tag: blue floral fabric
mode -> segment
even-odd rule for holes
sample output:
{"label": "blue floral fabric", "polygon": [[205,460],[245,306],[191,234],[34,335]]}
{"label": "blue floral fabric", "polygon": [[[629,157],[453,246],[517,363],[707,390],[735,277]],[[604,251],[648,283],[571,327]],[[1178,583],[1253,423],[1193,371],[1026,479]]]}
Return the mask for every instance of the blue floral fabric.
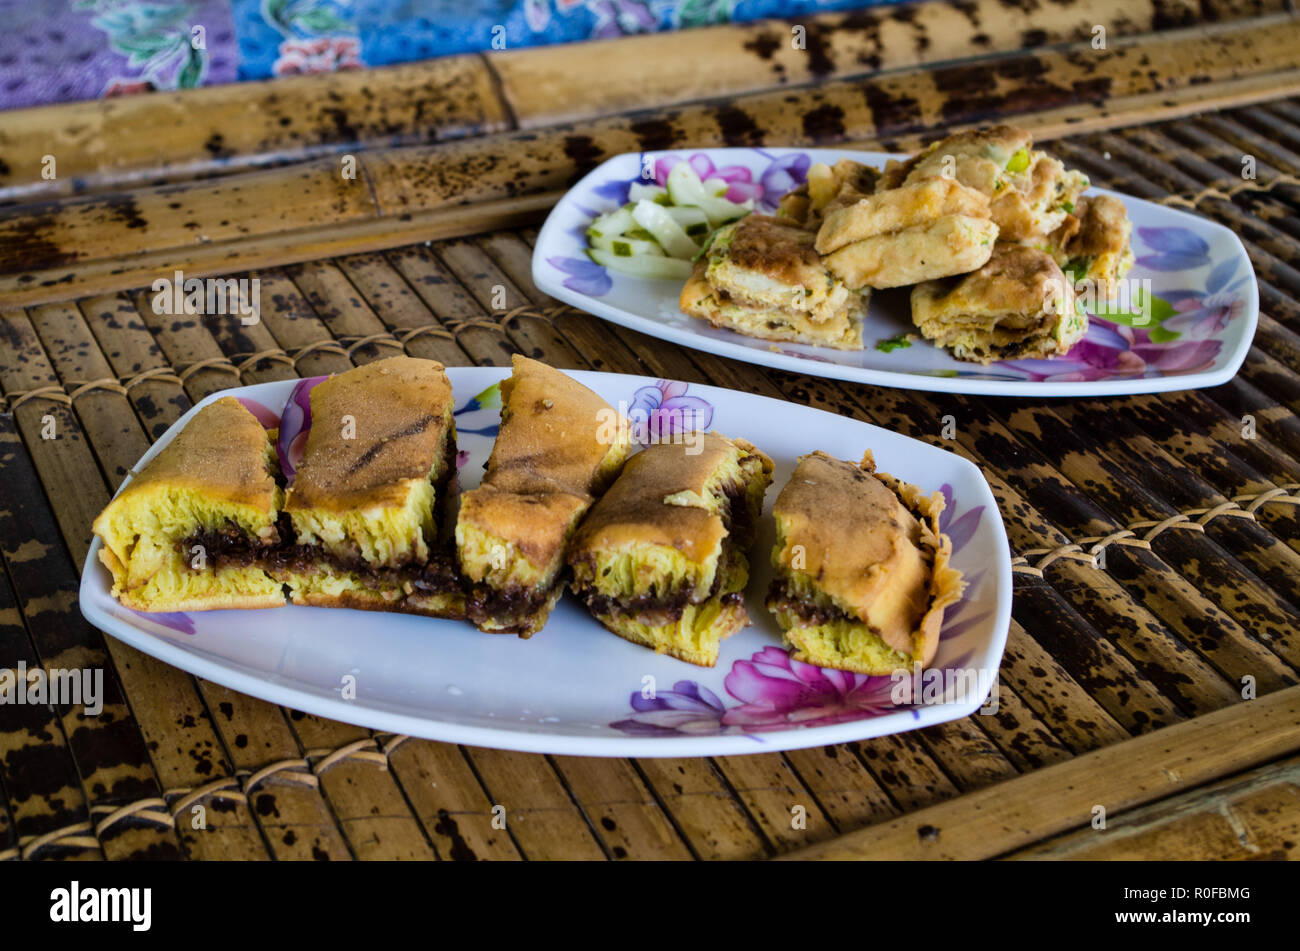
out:
{"label": "blue floral fabric", "polygon": [[420,60],[449,54],[509,49],[776,17],[795,17],[815,12],[861,8],[890,0],[485,0],[44,0],[0,0],[0,109],[288,75],[354,69]]}

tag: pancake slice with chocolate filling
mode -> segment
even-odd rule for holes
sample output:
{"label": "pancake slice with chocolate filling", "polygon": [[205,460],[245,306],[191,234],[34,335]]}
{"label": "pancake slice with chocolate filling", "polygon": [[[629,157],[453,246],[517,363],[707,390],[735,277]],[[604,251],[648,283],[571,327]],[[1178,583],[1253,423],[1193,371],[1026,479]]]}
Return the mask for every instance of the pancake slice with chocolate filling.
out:
{"label": "pancake slice with chocolate filling", "polygon": [[926,666],[934,659],[945,608],[959,600],[964,586],[960,572],[950,566],[951,542],[938,529],[944,498],[937,492],[926,498],[917,487],[877,472],[869,450],[860,465],[838,460],[821,451],[803,457],[773,506],[778,538],[771,557],[777,572],[766,601],[801,662],[870,675],[887,675],[899,668],[910,671],[915,663]]}
{"label": "pancake slice with chocolate filling", "polygon": [[748,442],[713,433],[696,435],[700,442],[654,444],[632,457],[605,497],[593,507],[575,535],[568,558],[574,573],[573,589],[600,623],[622,638],[701,666],[714,666],[721,641],[749,623],[743,595],[748,576],[747,552],[772,472],[772,461]]}
{"label": "pancake slice with chocolate filling", "polygon": [[457,618],[464,616],[464,595],[449,547],[439,532],[447,523],[456,454],[452,391],[441,363],[402,356],[370,363],[320,383],[310,391],[312,427],[284,507],[293,538],[274,554],[274,573],[289,586],[295,604],[361,608]]}
{"label": "pancake slice with chocolate filling", "polygon": [[562,592],[565,547],[584,513],[620,472],[631,444],[627,421],[600,396],[563,373],[537,361],[515,355],[512,376],[501,383],[502,421],[481,486],[464,494],[455,533],[458,562],[468,582],[468,616],[482,631],[530,636],[541,629]]}
{"label": "pancake slice with chocolate filling", "polygon": [[98,557],[113,575],[112,593],[123,605],[138,611],[163,612],[284,606],[282,587],[258,564],[259,554],[279,542],[276,524],[283,493],[276,482],[279,471],[270,437],[259,421],[236,399],[228,396],[203,407],[165,448],[133,478],[95,520],[93,530],[104,541]]}

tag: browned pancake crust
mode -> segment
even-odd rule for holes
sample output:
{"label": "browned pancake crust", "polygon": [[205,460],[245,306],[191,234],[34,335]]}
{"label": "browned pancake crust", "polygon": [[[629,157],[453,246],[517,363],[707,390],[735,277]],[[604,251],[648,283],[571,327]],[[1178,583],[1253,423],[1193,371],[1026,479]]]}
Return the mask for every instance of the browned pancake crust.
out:
{"label": "browned pancake crust", "polygon": [[[364,365],[321,383],[311,390],[312,426],[285,510],[321,509],[343,511],[363,506],[398,506],[407,499],[406,481],[428,479],[446,436],[452,393],[443,365],[435,361],[400,356]],[[354,420],[355,438],[344,438],[345,416]]]}
{"label": "browned pancake crust", "polygon": [[596,393],[560,371],[530,358],[514,355],[512,376],[500,384],[503,403],[501,426],[492,450],[483,482],[501,490],[523,493],[556,491],[577,494],[598,495],[616,473],[603,473],[600,466],[612,449],[609,442],[601,438],[615,414],[614,409]]}
{"label": "browned pancake crust", "polygon": [[779,282],[792,285],[807,282],[810,268],[819,274],[822,270],[821,259],[813,247],[814,237],[813,233],[771,216],[752,214],[741,220],[734,230],[727,255],[734,267],[764,274]]}
{"label": "browned pancake crust", "polygon": [[626,543],[672,547],[694,562],[703,562],[721,543],[728,531],[721,516],[695,506],[665,504],[665,498],[686,492],[705,498],[708,484],[720,466],[731,457],[735,445],[747,452],[758,453],[753,445],[741,439],[731,440],[717,433],[701,434],[701,452],[688,454],[684,445],[663,443],[650,446],[629,458],[621,477],[584,519],[573,539],[572,551],[577,553],[587,549],[617,548]]}
{"label": "browned pancake crust", "polygon": [[113,504],[122,504],[124,500],[159,486],[198,490],[209,498],[254,506],[270,513],[276,504],[276,483],[267,464],[270,444],[267,430],[235,397],[224,397],[205,406],[140,473],[135,476]]}
{"label": "browned pancake crust", "polygon": [[1122,202],[1108,195],[1095,195],[1079,200],[1083,207],[1078,210],[1080,221],[1078,231],[1066,246],[1070,256],[1092,256],[1121,253],[1127,240],[1127,212]]}

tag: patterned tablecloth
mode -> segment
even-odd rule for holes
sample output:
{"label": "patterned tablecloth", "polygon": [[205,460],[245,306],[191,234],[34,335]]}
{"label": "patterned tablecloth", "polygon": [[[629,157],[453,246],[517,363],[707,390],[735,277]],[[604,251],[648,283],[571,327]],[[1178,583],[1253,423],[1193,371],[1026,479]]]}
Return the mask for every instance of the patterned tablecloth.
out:
{"label": "patterned tablecloth", "polygon": [[872,6],[883,0],[472,0],[83,0],[0,0],[0,109],[307,73],[324,72],[414,61],[448,54],[517,48],[757,19]]}

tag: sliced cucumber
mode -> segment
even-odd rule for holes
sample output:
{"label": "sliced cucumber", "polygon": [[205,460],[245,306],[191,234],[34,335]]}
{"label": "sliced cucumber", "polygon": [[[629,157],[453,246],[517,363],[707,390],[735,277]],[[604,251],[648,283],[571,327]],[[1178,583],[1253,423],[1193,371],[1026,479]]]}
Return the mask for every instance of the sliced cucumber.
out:
{"label": "sliced cucumber", "polygon": [[742,203],[735,203],[723,198],[710,198],[700,206],[708,217],[711,225],[717,227],[745,216],[753,210],[754,205],[753,200],[749,199]]}
{"label": "sliced cucumber", "polygon": [[694,206],[670,206],[665,209],[689,234],[691,226],[696,225],[704,226],[707,234],[708,226],[708,217],[702,209]]}
{"label": "sliced cucumber", "polygon": [[612,270],[643,278],[683,281],[690,276],[693,265],[688,261],[659,256],[643,256],[621,257],[611,252],[598,248],[589,248],[587,252],[595,262]]}
{"label": "sliced cucumber", "polygon": [[610,237],[623,234],[636,226],[629,206],[624,206],[610,213],[598,216],[587,229],[587,234],[592,237]]}
{"label": "sliced cucumber", "polygon": [[697,245],[667,211],[664,207],[649,200],[640,200],[632,213],[635,221],[653,235],[655,239],[670,257],[686,259],[692,258],[698,249]]}
{"label": "sliced cucumber", "polygon": [[629,201],[635,203],[645,200],[657,201],[660,197],[667,195],[667,189],[657,185],[649,185],[638,182],[632,182],[629,189]]}
{"label": "sliced cucumber", "polygon": [[689,163],[683,161],[674,166],[667,177],[667,191],[674,205],[679,206],[699,205],[707,199],[713,197],[706,189]]}
{"label": "sliced cucumber", "polygon": [[641,240],[633,238],[625,234],[613,236],[592,236],[590,242],[591,246],[611,253],[622,258],[632,257],[638,255],[664,257],[664,251],[654,240]]}

